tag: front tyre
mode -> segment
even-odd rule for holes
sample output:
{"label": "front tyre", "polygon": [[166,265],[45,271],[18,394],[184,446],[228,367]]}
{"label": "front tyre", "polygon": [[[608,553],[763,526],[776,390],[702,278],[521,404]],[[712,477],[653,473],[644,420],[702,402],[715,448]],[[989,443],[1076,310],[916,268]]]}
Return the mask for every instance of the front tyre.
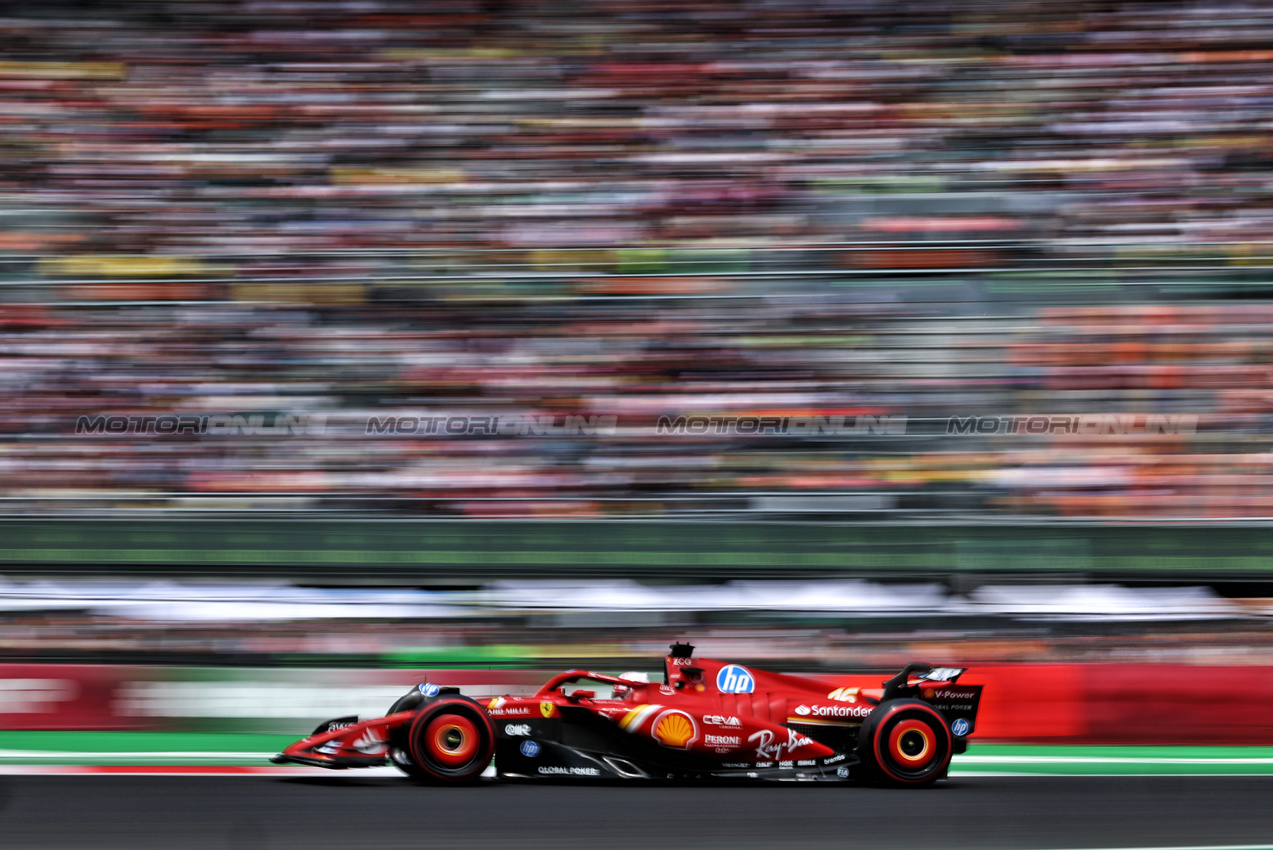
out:
{"label": "front tyre", "polygon": [[393,766],[410,778],[420,781],[427,781],[433,778],[430,774],[415,764],[410,755],[405,749],[395,747],[390,749],[390,760]]}
{"label": "front tyre", "polygon": [[407,753],[415,770],[407,772],[412,776],[452,784],[472,782],[479,778],[493,758],[495,747],[495,730],[488,716],[475,702],[461,698],[437,700],[420,713],[412,723],[409,731]]}
{"label": "front tyre", "polygon": [[953,741],[949,727],[944,718],[932,707],[917,700],[893,700],[881,704],[871,715],[861,737],[864,761],[873,763],[881,777],[892,784],[911,786],[928,785],[945,775],[948,770],[953,748]]}

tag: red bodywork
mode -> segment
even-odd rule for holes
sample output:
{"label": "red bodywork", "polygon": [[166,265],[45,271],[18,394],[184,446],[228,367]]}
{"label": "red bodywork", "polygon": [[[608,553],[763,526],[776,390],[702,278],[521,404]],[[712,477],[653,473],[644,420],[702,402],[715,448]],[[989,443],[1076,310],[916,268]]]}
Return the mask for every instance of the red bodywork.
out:
{"label": "red bodywork", "polygon": [[[802,778],[846,777],[849,764],[874,760],[892,780],[907,783],[907,770],[888,771],[889,757],[903,768],[942,757],[941,773],[972,730],[981,687],[955,684],[961,669],[922,667],[928,677],[901,674],[890,681],[894,688],[845,685],[846,680],[788,675],[689,655],[675,650],[665,661],[666,683],[649,683],[583,669],[555,675],[532,696],[501,696],[478,704],[434,686],[420,685],[422,705],[357,723],[352,717],[330,722],[286,749],[277,760],[340,768],[395,762],[405,770],[414,754],[417,762],[430,758],[417,740],[426,721],[420,714],[443,711],[430,700],[441,700],[466,717],[455,747],[478,715],[490,732],[498,774],[510,777],[585,776],[619,778],[686,775],[725,775],[733,771],[791,770]],[[858,746],[858,734],[888,693],[890,699],[871,728],[891,722],[885,732]],[[930,678],[950,671],[949,679]],[[886,718],[899,710],[897,722]],[[601,687],[613,691],[599,697]],[[930,768],[922,781],[932,780]]]}

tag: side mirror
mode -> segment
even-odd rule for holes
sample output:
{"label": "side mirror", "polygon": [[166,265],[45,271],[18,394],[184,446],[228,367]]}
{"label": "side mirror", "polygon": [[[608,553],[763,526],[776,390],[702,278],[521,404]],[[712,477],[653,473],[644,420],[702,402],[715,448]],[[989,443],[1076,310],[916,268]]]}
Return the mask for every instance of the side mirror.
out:
{"label": "side mirror", "polygon": [[581,700],[586,699],[591,700],[595,698],[595,690],[587,690],[579,689],[567,695],[567,699],[572,702],[578,702]]}

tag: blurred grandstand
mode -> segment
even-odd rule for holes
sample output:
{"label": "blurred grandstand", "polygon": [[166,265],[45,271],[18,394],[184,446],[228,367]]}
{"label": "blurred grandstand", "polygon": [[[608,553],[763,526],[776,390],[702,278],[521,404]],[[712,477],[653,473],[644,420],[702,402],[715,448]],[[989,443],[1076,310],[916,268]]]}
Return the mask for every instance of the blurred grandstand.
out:
{"label": "blurred grandstand", "polygon": [[[328,2],[211,0],[203,3],[41,4],[2,17],[0,230],[0,490],[6,515],[268,511],[471,517],[793,516],[826,519],[1245,519],[1269,517],[1273,215],[1270,210],[1273,9],[1258,3],[693,2]],[[303,437],[76,434],[78,417],[285,414],[326,423]],[[950,416],[1197,416],[1188,433],[947,435]],[[602,435],[367,434],[368,417],[564,417],[615,416],[618,427]],[[660,435],[658,417],[905,417],[901,433]]]}

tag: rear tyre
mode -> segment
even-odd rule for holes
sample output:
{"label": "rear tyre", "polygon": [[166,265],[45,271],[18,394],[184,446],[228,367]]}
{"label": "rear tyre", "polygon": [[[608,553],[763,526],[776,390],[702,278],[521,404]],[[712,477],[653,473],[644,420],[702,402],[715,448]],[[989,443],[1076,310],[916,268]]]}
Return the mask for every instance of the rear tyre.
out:
{"label": "rear tyre", "polygon": [[864,763],[871,764],[880,778],[891,784],[910,786],[928,785],[945,775],[948,770],[953,748],[953,739],[945,719],[932,707],[917,700],[892,700],[876,708],[860,733],[859,751]]}
{"label": "rear tyre", "polygon": [[495,748],[495,730],[488,716],[475,702],[462,698],[451,698],[436,701],[418,715],[412,723],[409,731],[406,751],[414,770],[408,770],[399,763],[400,768],[413,777],[451,784],[474,782],[491,762]]}

